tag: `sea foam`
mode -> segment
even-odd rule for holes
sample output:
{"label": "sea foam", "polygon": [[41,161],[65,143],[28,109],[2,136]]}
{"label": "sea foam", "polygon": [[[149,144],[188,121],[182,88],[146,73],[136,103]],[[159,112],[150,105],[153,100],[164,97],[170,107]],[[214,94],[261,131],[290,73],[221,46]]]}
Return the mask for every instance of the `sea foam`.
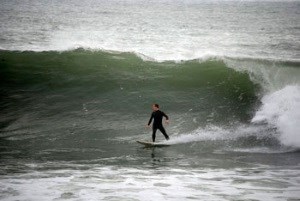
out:
{"label": "sea foam", "polygon": [[283,145],[296,147],[299,148],[300,146],[300,140],[299,136],[300,130],[300,86],[296,85],[289,85],[280,90],[274,92],[266,95],[262,99],[262,105],[255,115],[251,122],[256,123],[267,123],[277,128],[280,133],[280,141]]}

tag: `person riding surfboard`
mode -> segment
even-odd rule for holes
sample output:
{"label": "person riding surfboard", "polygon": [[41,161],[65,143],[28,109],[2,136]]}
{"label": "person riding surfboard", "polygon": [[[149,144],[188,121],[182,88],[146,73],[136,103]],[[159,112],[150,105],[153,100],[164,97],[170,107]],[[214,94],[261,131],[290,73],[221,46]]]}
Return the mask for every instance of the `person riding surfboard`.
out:
{"label": "person riding surfboard", "polygon": [[150,125],[153,119],[152,130],[152,141],[155,142],[156,134],[157,129],[159,129],[166,139],[167,140],[169,140],[169,137],[166,132],[164,126],[163,128],[162,120],[164,116],[166,118],[165,122],[167,123],[165,124],[169,124],[169,118],[164,112],[160,111],[159,106],[158,104],[153,104],[152,107],[153,112],[152,113],[148,123],[147,126],[148,127],[150,128]]}

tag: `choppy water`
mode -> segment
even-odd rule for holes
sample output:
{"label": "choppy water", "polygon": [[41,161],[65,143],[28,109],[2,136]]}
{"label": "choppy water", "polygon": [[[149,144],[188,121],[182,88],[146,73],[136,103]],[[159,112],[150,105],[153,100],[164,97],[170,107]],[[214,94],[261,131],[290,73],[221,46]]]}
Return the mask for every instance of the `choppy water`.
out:
{"label": "choppy water", "polygon": [[[300,174],[299,167],[300,127],[299,10],[299,1],[274,2],[238,1],[108,1],[1,1],[0,8],[0,199],[5,200],[252,200],[299,200]],[[173,145],[166,148],[144,149],[134,141],[142,139],[151,140],[151,131],[144,128],[150,115],[153,102],[161,103],[161,109],[170,116],[171,122],[166,128],[172,139],[166,143]],[[163,141],[163,137],[158,131],[157,139]]]}

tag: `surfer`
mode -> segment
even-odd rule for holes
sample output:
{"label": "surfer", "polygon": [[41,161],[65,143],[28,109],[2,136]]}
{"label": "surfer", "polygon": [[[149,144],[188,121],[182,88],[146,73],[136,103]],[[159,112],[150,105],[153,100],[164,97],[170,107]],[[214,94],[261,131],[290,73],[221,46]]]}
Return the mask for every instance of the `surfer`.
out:
{"label": "surfer", "polygon": [[152,107],[153,112],[152,113],[149,121],[147,125],[149,128],[152,121],[152,119],[154,119],[152,127],[153,130],[152,137],[153,142],[155,142],[156,132],[158,128],[167,140],[169,140],[169,137],[166,132],[162,124],[162,120],[164,116],[166,119],[165,123],[166,122],[168,125],[169,121],[169,117],[163,112],[159,110],[159,105],[157,104],[153,104]]}

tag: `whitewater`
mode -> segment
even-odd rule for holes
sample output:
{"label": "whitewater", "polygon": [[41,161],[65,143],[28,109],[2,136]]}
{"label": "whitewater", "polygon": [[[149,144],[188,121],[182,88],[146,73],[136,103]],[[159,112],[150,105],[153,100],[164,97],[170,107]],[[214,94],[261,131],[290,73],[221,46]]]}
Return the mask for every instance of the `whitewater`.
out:
{"label": "whitewater", "polygon": [[[97,0],[72,1],[2,0],[0,7],[0,200],[257,200],[299,200],[300,100],[300,1],[278,1],[174,0],[137,0],[111,1]],[[144,149],[134,141],[151,139],[151,131],[144,128],[150,116],[152,104],[157,102],[162,106],[162,110],[170,116],[171,125],[165,125],[171,139],[163,142],[172,145],[166,148]],[[158,141],[163,141],[163,137],[158,131],[157,135]]]}

